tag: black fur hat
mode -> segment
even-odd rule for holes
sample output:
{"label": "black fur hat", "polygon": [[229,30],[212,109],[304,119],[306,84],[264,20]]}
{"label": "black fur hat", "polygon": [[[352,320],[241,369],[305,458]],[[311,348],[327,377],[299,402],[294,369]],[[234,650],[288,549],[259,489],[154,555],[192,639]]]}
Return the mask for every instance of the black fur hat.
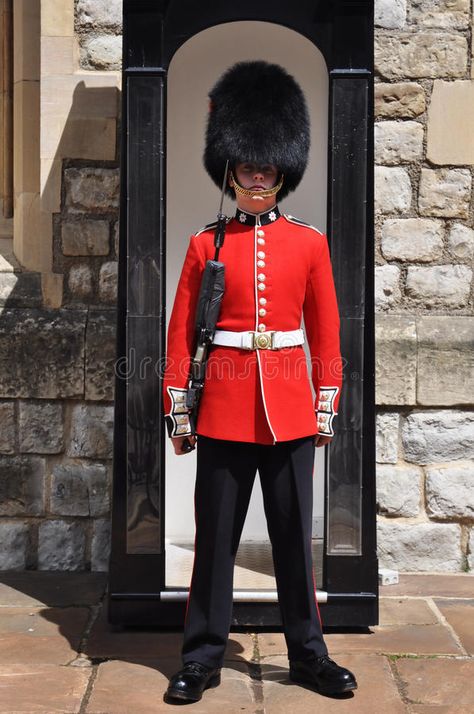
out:
{"label": "black fur hat", "polygon": [[[209,93],[210,103],[204,158],[205,168],[216,185],[221,187],[227,158],[230,168],[243,161],[275,164],[284,177],[284,183],[278,194],[278,200],[282,199],[299,184],[306,168],[310,143],[310,126],[308,110],[303,92],[294,78],[278,65],[262,61],[246,61],[235,64],[224,73]],[[227,194],[234,198],[234,191],[227,186]]]}

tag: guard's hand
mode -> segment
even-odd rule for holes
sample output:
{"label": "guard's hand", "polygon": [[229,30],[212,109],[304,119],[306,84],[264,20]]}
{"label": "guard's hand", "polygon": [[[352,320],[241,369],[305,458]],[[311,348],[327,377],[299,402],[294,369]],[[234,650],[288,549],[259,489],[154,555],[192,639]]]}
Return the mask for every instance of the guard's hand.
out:
{"label": "guard's hand", "polygon": [[332,436],[320,435],[322,434],[317,434],[314,439],[314,445],[317,447],[321,447],[326,445],[329,444],[332,439]]}
{"label": "guard's hand", "polygon": [[183,445],[186,440],[188,440],[194,448],[196,441],[196,436],[194,435],[192,436],[188,436],[172,437],[172,441],[175,453],[175,454],[180,455],[184,454],[189,453],[188,449],[183,451]]}

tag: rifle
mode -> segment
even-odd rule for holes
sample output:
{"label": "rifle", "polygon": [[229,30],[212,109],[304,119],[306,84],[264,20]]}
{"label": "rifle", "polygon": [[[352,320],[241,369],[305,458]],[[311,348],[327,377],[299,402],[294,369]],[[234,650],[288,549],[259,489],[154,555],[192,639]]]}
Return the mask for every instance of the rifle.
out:
{"label": "rifle", "polygon": [[[201,282],[196,311],[196,345],[190,368],[189,383],[186,395],[186,406],[189,410],[191,433],[195,434],[200,399],[203,390],[209,349],[214,337],[216,326],[218,320],[225,287],[225,265],[218,260],[220,249],[224,243],[227,218],[222,212],[228,169],[228,162],[227,160],[224,175],[220,203],[214,237],[215,254],[213,260],[207,260]],[[188,452],[195,448],[188,439],[184,439],[182,448],[182,452]]]}

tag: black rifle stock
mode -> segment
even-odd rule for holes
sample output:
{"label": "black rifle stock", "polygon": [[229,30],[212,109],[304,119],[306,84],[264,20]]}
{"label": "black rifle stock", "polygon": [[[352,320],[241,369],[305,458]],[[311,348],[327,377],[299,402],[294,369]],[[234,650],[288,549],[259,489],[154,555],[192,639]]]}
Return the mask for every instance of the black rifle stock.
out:
{"label": "black rifle stock", "polygon": [[[214,236],[215,254],[214,259],[206,262],[201,282],[196,311],[195,351],[191,361],[189,380],[189,384],[186,395],[186,406],[189,411],[191,434],[195,435],[199,405],[204,384],[209,347],[213,340],[219,315],[225,287],[225,266],[218,259],[220,249],[224,243],[227,218],[222,212],[222,207],[227,177],[228,161],[225,170],[220,204]],[[183,452],[191,451],[194,447],[186,438],[183,442]]]}

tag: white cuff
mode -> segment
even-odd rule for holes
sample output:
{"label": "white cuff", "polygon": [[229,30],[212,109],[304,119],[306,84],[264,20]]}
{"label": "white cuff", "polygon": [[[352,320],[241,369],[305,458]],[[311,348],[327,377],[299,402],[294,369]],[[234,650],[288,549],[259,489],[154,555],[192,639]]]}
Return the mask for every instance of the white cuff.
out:
{"label": "white cuff", "polygon": [[334,417],[338,414],[334,410],[334,402],[339,390],[339,387],[322,386],[319,390],[319,398],[317,412],[318,433],[329,436],[334,436],[333,425]]}

